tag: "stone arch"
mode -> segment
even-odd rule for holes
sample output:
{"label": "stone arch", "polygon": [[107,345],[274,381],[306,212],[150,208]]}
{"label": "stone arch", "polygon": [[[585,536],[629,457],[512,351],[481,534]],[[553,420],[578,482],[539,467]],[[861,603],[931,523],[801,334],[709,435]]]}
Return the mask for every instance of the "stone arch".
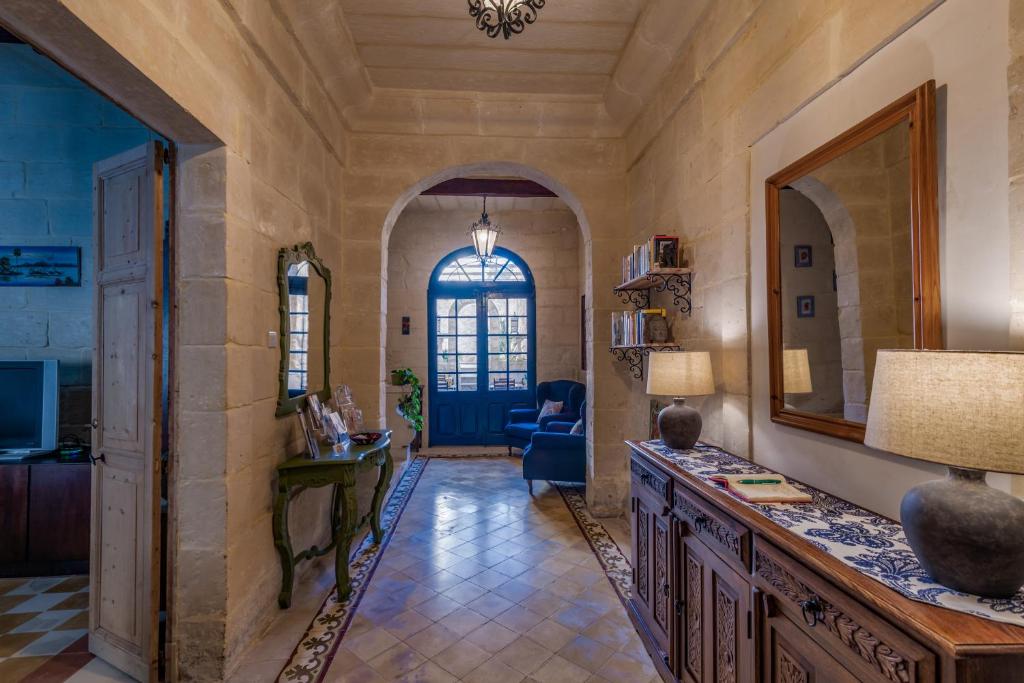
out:
{"label": "stone arch", "polygon": [[[584,269],[583,278],[584,287],[581,293],[586,294],[586,338],[585,351],[587,358],[585,379],[588,395],[588,423],[592,425],[594,400],[593,323],[594,298],[593,293],[592,232],[582,201],[563,183],[556,178],[532,166],[512,161],[484,161],[451,166],[424,177],[400,193],[386,215],[381,232],[381,274],[388,273],[389,244],[392,232],[400,216],[412,199],[436,184],[458,177],[479,176],[516,177],[534,181],[555,193],[574,214],[581,233]],[[386,365],[385,357],[387,333],[388,289],[386,281],[381,289],[380,368],[381,382],[385,379]],[[588,463],[593,461],[593,429],[588,429]],[[386,399],[382,389],[379,399],[381,414],[386,414]],[[588,466],[588,484],[593,470]],[[588,486],[588,498],[593,487]]]}
{"label": "stone arch", "polygon": [[790,183],[790,187],[804,195],[819,209],[833,237],[836,272],[836,287],[839,306],[839,321],[842,349],[844,417],[862,422],[866,420],[866,379],[860,309],[859,264],[857,248],[857,230],[855,222],[843,202],[835,192],[820,180],[809,175]]}

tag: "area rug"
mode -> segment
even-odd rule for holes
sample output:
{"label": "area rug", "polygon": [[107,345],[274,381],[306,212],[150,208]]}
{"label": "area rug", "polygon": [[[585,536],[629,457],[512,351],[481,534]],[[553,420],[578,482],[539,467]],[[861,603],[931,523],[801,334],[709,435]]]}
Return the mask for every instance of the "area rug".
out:
{"label": "area rug", "polygon": [[322,681],[379,563],[392,538],[402,513],[430,458],[416,458],[408,465],[384,506],[380,515],[385,537],[379,545],[373,543],[372,535],[368,534],[352,555],[350,570],[352,592],[345,601],[339,601],[336,589],[332,590],[323,603],[277,678],[281,683],[318,683]]}
{"label": "area rug", "polygon": [[[347,600],[339,603],[335,589],[326,598],[277,679],[279,683],[322,683],[386,549],[417,483],[430,460],[446,456],[418,456],[409,466],[388,500],[382,512],[382,522],[386,536],[380,545],[374,545],[368,536],[354,554],[351,566],[352,592]],[[560,494],[618,596],[625,604],[629,597],[632,570],[627,556],[602,524],[588,513],[583,485],[549,482]]]}

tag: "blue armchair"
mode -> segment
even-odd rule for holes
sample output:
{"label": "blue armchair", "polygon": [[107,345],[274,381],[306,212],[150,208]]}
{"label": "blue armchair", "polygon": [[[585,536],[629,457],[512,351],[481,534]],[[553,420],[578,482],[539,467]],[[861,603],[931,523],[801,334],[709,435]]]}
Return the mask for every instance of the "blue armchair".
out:
{"label": "blue armchair", "polygon": [[[509,411],[509,421],[503,429],[510,456],[512,447],[524,449],[530,444],[531,438],[535,432],[544,431],[547,425],[554,421],[574,423],[580,416],[580,407],[586,397],[586,387],[581,383],[569,380],[558,380],[538,383],[536,390],[537,409],[513,409]],[[563,403],[562,411],[559,415],[546,416],[542,421],[537,418],[545,400],[559,401]]]}
{"label": "blue armchair", "polygon": [[532,485],[534,479],[574,482],[586,482],[586,401],[579,408],[584,420],[584,430],[582,434],[576,435],[569,433],[574,423],[555,421],[547,424],[548,431],[539,431],[533,434],[530,444],[523,453],[523,478],[527,480],[529,491],[532,496],[533,490]]}

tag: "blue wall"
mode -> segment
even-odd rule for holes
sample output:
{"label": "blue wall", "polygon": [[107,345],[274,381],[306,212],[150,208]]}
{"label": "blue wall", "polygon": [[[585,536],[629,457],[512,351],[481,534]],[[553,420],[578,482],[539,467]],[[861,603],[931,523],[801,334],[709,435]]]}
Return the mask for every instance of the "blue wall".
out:
{"label": "blue wall", "polygon": [[82,247],[82,288],[0,287],[0,359],[55,358],[61,361],[62,422],[79,422],[76,414],[84,410],[88,422],[88,393],[91,380],[93,267],[92,246],[92,164],[160,136],[25,44],[0,44],[0,245],[76,245]]}

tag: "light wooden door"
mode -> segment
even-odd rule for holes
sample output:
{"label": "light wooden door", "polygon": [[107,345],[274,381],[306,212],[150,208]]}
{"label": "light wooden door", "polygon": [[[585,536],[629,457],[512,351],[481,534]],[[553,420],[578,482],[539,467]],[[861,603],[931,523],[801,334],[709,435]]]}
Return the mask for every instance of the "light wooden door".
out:
{"label": "light wooden door", "polygon": [[163,147],[152,142],[96,164],[93,173],[94,188],[95,332],[93,363],[93,457],[90,574],[89,651],[141,681],[157,680],[160,555],[160,434],[162,254],[162,195]]}

